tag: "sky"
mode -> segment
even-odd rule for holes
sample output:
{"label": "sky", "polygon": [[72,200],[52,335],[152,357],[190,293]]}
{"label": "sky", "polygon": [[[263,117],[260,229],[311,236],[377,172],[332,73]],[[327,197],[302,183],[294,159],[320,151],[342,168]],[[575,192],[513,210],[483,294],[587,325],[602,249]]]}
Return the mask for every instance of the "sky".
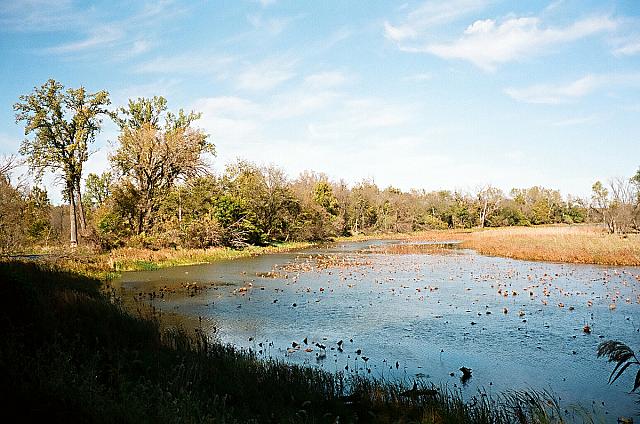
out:
{"label": "sky", "polygon": [[[432,1],[286,1],[282,0],[146,1],[0,0],[0,155],[16,153],[24,136],[24,124],[15,122],[14,103],[51,77],[70,87],[84,86],[91,92],[108,90],[114,107],[126,105],[128,98],[166,96],[170,110],[186,109],[203,113],[197,125],[208,133],[218,152],[212,163],[217,172],[238,158],[283,168],[291,178],[308,169],[351,184],[370,178],[383,188],[472,191],[489,184],[505,190],[540,185],[587,198],[593,181],[632,176],[640,166],[640,3],[636,0],[603,1],[575,0],[530,1],[466,0]],[[105,120],[84,173],[106,170],[119,133],[113,123]],[[53,201],[61,201],[60,188],[51,177],[44,180]]]}

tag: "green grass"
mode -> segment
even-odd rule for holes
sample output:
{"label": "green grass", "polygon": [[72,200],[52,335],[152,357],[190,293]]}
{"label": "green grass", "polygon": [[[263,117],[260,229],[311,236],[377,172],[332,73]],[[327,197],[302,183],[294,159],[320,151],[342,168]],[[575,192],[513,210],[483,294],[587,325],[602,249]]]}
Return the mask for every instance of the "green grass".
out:
{"label": "green grass", "polygon": [[496,396],[480,394],[466,401],[459,393],[440,388],[435,396],[403,396],[407,388],[404,384],[360,377],[350,378],[316,369],[257,359],[252,353],[211,341],[198,331],[193,334],[174,328],[163,329],[155,317],[132,316],[102,291],[99,280],[36,263],[2,262],[0,266],[0,398],[3,416],[21,417],[20,421],[111,422],[335,422],[338,416],[341,422],[504,423],[509,422],[531,423],[562,422],[557,404],[547,393],[519,392]]}

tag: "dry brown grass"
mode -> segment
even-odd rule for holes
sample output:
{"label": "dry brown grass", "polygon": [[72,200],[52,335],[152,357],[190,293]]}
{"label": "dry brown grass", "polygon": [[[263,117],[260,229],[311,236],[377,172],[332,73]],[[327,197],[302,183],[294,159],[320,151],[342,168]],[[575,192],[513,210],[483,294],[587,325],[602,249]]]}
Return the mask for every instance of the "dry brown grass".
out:
{"label": "dry brown grass", "polygon": [[585,225],[565,226],[557,226],[517,227],[487,229],[471,231],[435,231],[416,234],[412,238],[419,240],[447,240],[456,239],[462,241],[462,247],[473,249],[482,254],[528,260],[625,266],[640,266],[640,235],[634,234],[623,236],[608,234],[598,227]]}

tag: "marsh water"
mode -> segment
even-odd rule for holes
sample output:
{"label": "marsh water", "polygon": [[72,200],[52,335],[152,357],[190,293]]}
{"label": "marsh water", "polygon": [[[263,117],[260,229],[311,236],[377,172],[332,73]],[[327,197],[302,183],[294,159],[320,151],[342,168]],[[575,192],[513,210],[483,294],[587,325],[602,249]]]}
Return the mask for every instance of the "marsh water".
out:
{"label": "marsh water", "polygon": [[[161,311],[185,317],[222,342],[253,350],[258,356],[338,371],[407,382],[418,380],[459,390],[469,398],[482,390],[491,393],[522,389],[549,390],[559,397],[562,408],[573,411],[577,405],[609,421],[638,414],[637,396],[630,394],[635,369],[611,385],[606,384],[613,365],[596,356],[597,345],[604,340],[620,340],[637,349],[640,345],[640,267],[610,267],[525,261],[483,256],[451,245],[407,245],[396,240],[357,243],[342,243],[288,253],[267,255],[210,264],[124,274],[116,283],[126,301],[149,303]],[[463,383],[459,367],[472,368],[472,377]]]}

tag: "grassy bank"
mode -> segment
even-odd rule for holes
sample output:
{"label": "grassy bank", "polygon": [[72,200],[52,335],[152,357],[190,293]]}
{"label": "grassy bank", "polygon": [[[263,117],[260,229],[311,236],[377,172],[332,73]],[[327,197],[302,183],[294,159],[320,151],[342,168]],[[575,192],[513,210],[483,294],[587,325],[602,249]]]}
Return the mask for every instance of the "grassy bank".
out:
{"label": "grassy bank", "polygon": [[155,250],[139,248],[123,248],[115,249],[107,253],[96,253],[88,249],[80,247],[74,250],[64,249],[58,249],[35,252],[33,256],[38,258],[41,262],[77,273],[102,280],[108,280],[118,276],[120,272],[131,271],[151,270],[175,266],[203,264],[223,260],[235,259],[271,253],[280,253],[312,246],[314,243],[304,242],[288,242],[286,243],[277,243],[267,246],[249,246],[241,250],[226,248],[190,249],[165,249]]}
{"label": "grassy bank", "polygon": [[98,280],[34,263],[4,262],[0,265],[0,398],[4,416],[22,417],[20,421],[75,422],[330,422],[519,423],[562,422],[558,405],[547,394],[515,393],[493,397],[480,395],[466,403],[458,394],[445,390],[425,391],[423,386],[409,392],[403,384],[356,378],[347,382],[341,374],[332,374],[315,369],[257,360],[252,354],[210,341],[197,332],[191,336],[180,330],[163,331],[154,319],[131,316],[116,304],[111,303],[100,293]]}

